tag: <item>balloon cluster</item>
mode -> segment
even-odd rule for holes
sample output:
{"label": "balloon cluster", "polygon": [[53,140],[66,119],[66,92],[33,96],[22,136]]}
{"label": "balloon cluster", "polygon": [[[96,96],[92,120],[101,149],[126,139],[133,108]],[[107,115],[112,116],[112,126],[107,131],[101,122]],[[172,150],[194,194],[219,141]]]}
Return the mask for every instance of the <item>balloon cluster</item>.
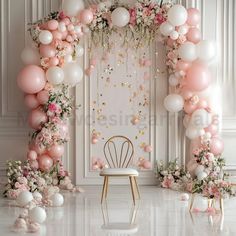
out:
{"label": "balloon cluster", "polygon": [[31,110],[28,117],[28,123],[35,131],[29,147],[28,158],[33,168],[43,171],[50,171],[54,163],[64,155],[64,148],[63,143],[67,141],[68,127],[66,121],[70,114],[72,107],[72,103],[69,97],[69,87],[73,87],[81,81],[83,77],[83,71],[79,64],[78,58],[83,55],[84,49],[79,44],[80,39],[89,31],[87,26],[93,19],[93,14],[91,10],[85,9],[82,1],[68,0],[63,2],[62,7],[63,12],[57,13],[52,13],[46,18],[31,25],[30,32],[35,45],[26,47],[22,52],[21,57],[25,66],[19,73],[17,79],[17,83],[20,89],[25,93],[24,100],[27,107]]}

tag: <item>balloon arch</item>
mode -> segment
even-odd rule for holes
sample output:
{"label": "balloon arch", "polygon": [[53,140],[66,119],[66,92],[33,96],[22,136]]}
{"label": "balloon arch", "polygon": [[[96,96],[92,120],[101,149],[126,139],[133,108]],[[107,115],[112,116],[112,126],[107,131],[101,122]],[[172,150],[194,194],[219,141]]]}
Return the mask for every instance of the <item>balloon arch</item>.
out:
{"label": "balloon arch", "polygon": [[[108,1],[85,9],[80,1],[68,0],[63,2],[62,12],[53,12],[47,17],[31,25],[29,30],[35,44],[34,48],[26,46],[21,55],[25,66],[20,72],[17,79],[18,86],[25,94],[24,100],[27,107],[31,109],[28,120],[30,127],[34,129],[30,142],[26,164],[30,170],[36,170],[43,179],[47,176],[54,175],[53,180],[48,183],[61,186],[68,189],[74,189],[68,178],[68,173],[64,169],[61,161],[64,151],[64,143],[68,141],[68,133],[67,120],[70,116],[73,108],[71,99],[69,95],[69,89],[79,83],[83,77],[83,71],[76,60],[83,55],[83,49],[79,43],[81,38],[86,34],[91,34],[94,44],[101,45],[109,49],[109,36],[118,29],[126,31],[129,38],[126,42],[130,41],[134,42],[135,47],[143,46],[148,42],[158,39],[165,44],[167,53],[166,62],[169,74],[169,85],[174,88],[175,92],[167,96],[164,101],[165,108],[170,112],[185,111],[184,123],[186,130],[186,137],[199,143],[193,153],[194,157],[187,166],[192,176],[190,191],[202,193],[209,187],[209,183],[213,181],[217,185],[222,178],[221,173],[224,161],[220,156],[223,151],[223,142],[219,137],[217,116],[211,106],[210,100],[201,93],[210,85],[211,77],[207,63],[215,57],[215,49],[211,42],[201,39],[201,33],[198,27],[200,22],[200,12],[195,8],[186,9],[181,5],[164,4],[160,5],[147,0],[138,0],[135,6],[113,5]],[[5,195],[15,195],[11,192],[17,191],[13,184],[18,180],[12,178],[11,185]],[[84,73],[90,74],[95,66],[92,62]],[[164,173],[161,181],[167,181],[169,177]],[[39,188],[37,183],[35,189],[28,187],[32,191]]]}

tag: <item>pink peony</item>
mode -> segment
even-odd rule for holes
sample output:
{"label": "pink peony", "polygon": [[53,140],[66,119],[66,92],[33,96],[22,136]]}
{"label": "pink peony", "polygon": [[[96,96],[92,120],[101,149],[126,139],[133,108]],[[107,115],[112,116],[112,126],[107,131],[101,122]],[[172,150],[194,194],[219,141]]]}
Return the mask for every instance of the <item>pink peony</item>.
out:
{"label": "pink peony", "polygon": [[161,184],[162,187],[165,188],[171,188],[174,182],[174,180],[172,176],[165,176],[163,182]]}
{"label": "pink peony", "polygon": [[57,104],[53,103],[52,103],[48,105],[48,110],[52,112],[56,112],[57,108]]}
{"label": "pink peony", "polygon": [[154,21],[154,23],[157,24],[161,24],[166,21],[166,20],[163,15],[164,14],[159,13],[155,16]]}
{"label": "pink peony", "polygon": [[135,9],[131,9],[129,10],[130,16],[130,24],[133,26],[135,26],[136,22],[136,10]]}

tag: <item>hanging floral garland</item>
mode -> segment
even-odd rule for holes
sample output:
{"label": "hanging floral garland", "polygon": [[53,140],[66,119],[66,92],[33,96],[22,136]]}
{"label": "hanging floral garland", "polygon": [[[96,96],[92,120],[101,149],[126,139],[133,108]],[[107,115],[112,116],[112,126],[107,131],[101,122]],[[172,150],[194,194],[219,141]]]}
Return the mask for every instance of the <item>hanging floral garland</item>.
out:
{"label": "hanging floral garland", "polygon": [[[73,106],[69,93],[69,88],[79,83],[83,77],[83,72],[78,62],[78,57],[83,56],[83,49],[79,44],[81,37],[90,32],[94,45],[102,45],[105,49],[111,47],[109,36],[114,32],[124,30],[124,43],[130,42],[137,48],[156,39],[161,40],[167,47],[167,59],[166,63],[170,74],[169,83],[175,92],[167,96],[164,102],[166,109],[170,112],[178,112],[184,109],[185,113],[184,123],[186,127],[186,136],[197,143],[196,150],[194,148],[194,158],[188,166],[192,176],[192,192],[205,193],[206,189],[210,191],[213,185],[221,192],[219,188],[224,182],[221,173],[224,161],[219,157],[223,151],[223,142],[218,136],[218,129],[215,118],[217,114],[213,111],[209,101],[200,93],[210,85],[210,72],[206,62],[214,57],[214,49],[211,43],[201,39],[201,34],[198,28],[200,20],[199,10],[191,8],[187,10],[182,6],[167,4],[159,5],[147,0],[139,0],[133,7],[113,5],[108,1],[84,10],[80,1],[63,1],[62,12],[54,12],[47,17],[31,25],[29,30],[36,48],[26,47],[22,53],[22,60],[26,65],[19,74],[17,80],[18,86],[25,94],[25,103],[30,110],[29,124],[34,130],[30,141],[27,162],[20,166],[19,171],[12,171],[10,167],[20,164],[8,163],[8,184],[4,195],[15,198],[24,188],[19,186],[19,177],[24,177],[28,180],[24,182],[25,187],[31,191],[38,189],[37,175],[32,179],[28,173],[35,172],[42,178],[46,175],[48,182],[44,185],[58,185],[71,190],[76,190],[69,179],[69,175],[64,169],[60,159],[64,153],[63,144],[69,140],[67,121],[71,114]],[[169,174],[165,175],[161,170],[164,179],[171,178]],[[27,171],[22,171],[27,165]]]}

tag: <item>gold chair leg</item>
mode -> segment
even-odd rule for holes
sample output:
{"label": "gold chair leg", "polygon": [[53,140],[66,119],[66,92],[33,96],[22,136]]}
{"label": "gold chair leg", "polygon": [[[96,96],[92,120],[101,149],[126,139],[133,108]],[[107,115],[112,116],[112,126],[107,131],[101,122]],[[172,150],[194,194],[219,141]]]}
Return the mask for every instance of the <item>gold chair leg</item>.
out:
{"label": "gold chair leg", "polygon": [[133,200],[134,206],[136,202],[135,199],[134,187],[133,182],[133,177],[131,176],[129,176],[130,181],[131,189]]}
{"label": "gold chair leg", "polygon": [[220,198],[220,208],[221,214],[224,214],[224,199],[222,198]]}
{"label": "gold chair leg", "polygon": [[195,197],[194,193],[193,195],[192,193],[191,200],[189,210],[190,211],[192,211],[194,201]]}
{"label": "gold chair leg", "polygon": [[103,201],[106,188],[106,183],[107,179],[106,181],[107,177],[108,176],[104,176],[104,180],[102,192],[101,203],[102,205]]}
{"label": "gold chair leg", "polygon": [[138,199],[140,199],[140,195],[139,186],[138,186],[136,177],[133,177],[135,184],[137,195],[138,195]]}
{"label": "gold chair leg", "polygon": [[106,181],[106,185],[105,194],[105,198],[107,198],[108,188],[109,181],[109,177],[107,175]]}

